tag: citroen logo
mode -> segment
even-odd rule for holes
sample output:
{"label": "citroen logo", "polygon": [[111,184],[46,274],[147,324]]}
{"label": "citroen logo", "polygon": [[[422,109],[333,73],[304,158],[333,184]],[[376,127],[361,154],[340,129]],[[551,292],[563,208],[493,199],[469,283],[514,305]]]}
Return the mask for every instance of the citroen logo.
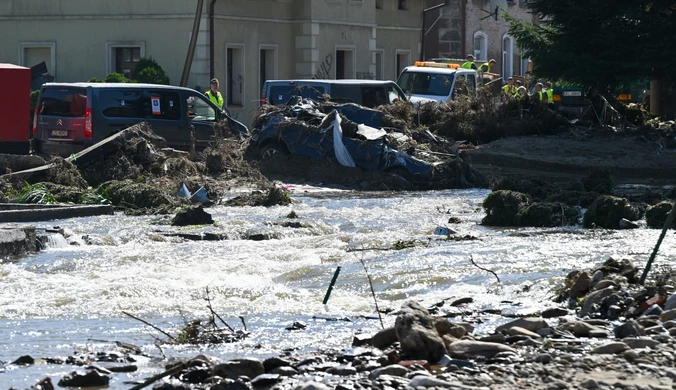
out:
{"label": "citroen logo", "polygon": [[62,120],[60,119],[57,120],[57,125],[62,126],[63,124]]}

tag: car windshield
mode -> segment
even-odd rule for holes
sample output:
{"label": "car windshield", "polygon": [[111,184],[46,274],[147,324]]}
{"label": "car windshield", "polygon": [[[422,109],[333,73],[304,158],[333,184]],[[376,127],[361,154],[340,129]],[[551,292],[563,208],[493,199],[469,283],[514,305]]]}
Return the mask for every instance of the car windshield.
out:
{"label": "car windshield", "polygon": [[454,74],[442,74],[428,73],[409,71],[405,71],[400,76],[397,83],[406,93],[422,95],[449,96],[451,88],[453,84]]}

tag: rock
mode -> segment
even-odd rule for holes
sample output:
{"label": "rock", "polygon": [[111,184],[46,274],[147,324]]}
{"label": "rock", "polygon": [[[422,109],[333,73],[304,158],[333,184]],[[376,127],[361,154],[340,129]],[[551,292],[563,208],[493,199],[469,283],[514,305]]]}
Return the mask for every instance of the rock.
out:
{"label": "rock", "polygon": [[668,330],[670,336],[675,337],[676,337],[676,327],[673,327]]}
{"label": "rock", "polygon": [[654,304],[648,308],[642,315],[644,316],[659,315],[661,318],[661,316],[663,312],[662,308],[657,304]]}
{"label": "rock", "polygon": [[86,387],[107,386],[109,383],[110,377],[101,374],[94,370],[91,370],[84,373],[85,374],[74,371],[69,374],[65,376],[58,382],[58,386],[63,387]]}
{"label": "rock", "polygon": [[349,376],[354,375],[357,373],[357,369],[355,367],[348,365],[340,365],[331,368],[327,370],[327,373],[340,376]]}
{"label": "rock", "polygon": [[585,213],[583,219],[583,225],[585,228],[598,227],[609,229],[619,229],[620,220],[624,218],[630,220],[637,220],[641,217],[640,210],[626,199],[607,195],[600,195],[594,202]]}
{"label": "rock", "polygon": [[371,338],[371,344],[375,347],[380,349],[384,349],[388,347],[397,341],[397,335],[396,331],[394,327],[391,327],[380,330]]}
{"label": "rock", "polygon": [[569,296],[576,299],[582,297],[588,293],[591,287],[591,283],[592,279],[588,272],[583,272],[578,275],[570,289]]}
{"label": "rock", "polygon": [[676,327],[676,321],[674,320],[668,320],[670,321],[666,321],[661,325],[665,327],[665,329],[670,329]]}
{"label": "rock", "polygon": [[580,216],[580,212],[578,208],[558,202],[534,202],[523,207],[516,215],[516,222],[517,226],[552,227],[567,225],[576,225]]}
{"label": "rock", "polygon": [[479,341],[488,342],[501,343],[505,343],[506,341],[506,337],[504,334],[500,333],[496,333],[491,335],[490,335],[480,338]]}
{"label": "rock", "polygon": [[553,361],[553,356],[547,353],[543,353],[538,355],[537,355],[534,360],[534,361],[538,363],[547,364]]}
{"label": "rock", "polygon": [[633,349],[638,349],[649,348],[654,349],[661,344],[657,341],[649,338],[634,338],[629,337],[622,339],[622,342],[626,344]]}
{"label": "rock", "polygon": [[278,367],[291,366],[291,363],[287,360],[277,357],[270,357],[272,358],[265,359],[263,362],[264,371],[266,372],[270,372]]}
{"label": "rock", "polygon": [[402,308],[395,321],[395,326],[396,334],[401,346],[402,353],[409,358],[416,359],[423,359],[429,361],[435,362],[441,359],[446,352],[446,348],[442,339],[434,327],[434,320],[427,310],[417,303],[410,301],[403,304]]}
{"label": "rock", "polygon": [[590,337],[590,333],[598,329],[598,328],[590,324],[583,321],[575,321],[566,323],[561,326],[561,328],[566,330],[572,332],[574,336],[579,337]]}
{"label": "rock", "polygon": [[627,337],[633,337],[638,336],[645,335],[644,327],[639,324],[634,320],[629,320],[621,325],[614,328],[614,333],[615,337],[619,339],[623,339]]}
{"label": "rock", "polygon": [[475,328],[474,325],[471,324],[467,322],[458,322],[453,324],[463,327],[465,330],[467,335],[471,334],[473,333]]}
{"label": "rock", "polygon": [[452,323],[447,320],[443,318],[438,318],[435,322],[435,327],[438,333],[442,336],[449,335],[455,338],[462,338],[467,334],[467,330],[462,326]]}
{"label": "rock", "polygon": [[563,316],[568,315],[568,310],[561,308],[552,308],[544,310],[541,314],[541,317],[546,319],[550,318],[554,318]]}
{"label": "rock", "polygon": [[664,305],[664,310],[667,311],[672,309],[676,309],[676,294],[671,294],[667,299]]}
{"label": "rock", "polygon": [[180,373],[178,378],[181,382],[185,382],[195,384],[201,383],[211,376],[210,369],[200,366],[194,366],[188,368]]}
{"label": "rock", "polygon": [[134,372],[138,370],[138,367],[135,365],[123,365],[119,366],[112,366],[106,367],[107,369],[113,373],[121,373]]}
{"label": "rock", "polygon": [[603,289],[611,286],[618,287],[617,283],[612,280],[608,279],[605,279],[600,281],[591,289],[594,290],[601,290]]}
{"label": "rock", "polygon": [[179,211],[172,220],[171,223],[172,226],[179,226],[202,225],[213,224],[214,222],[210,214],[204,211],[203,206],[193,206]]}
{"label": "rock", "polygon": [[486,215],[482,220],[482,224],[490,226],[517,226],[517,215],[520,210],[530,204],[530,200],[529,196],[519,192],[506,190],[498,190],[490,193],[484,200],[482,205],[486,211]]}
{"label": "rock", "polygon": [[449,346],[449,355],[454,358],[463,359],[472,359],[478,357],[492,358],[497,354],[501,352],[516,352],[514,349],[506,345],[496,343],[468,340],[460,340],[453,343]]}
{"label": "rock", "polygon": [[268,373],[262,374],[255,377],[251,382],[252,387],[264,387],[271,386],[275,384],[281,380],[281,376],[279,374]]}
{"label": "rock", "polygon": [[520,318],[497,327],[495,330],[496,333],[500,333],[509,329],[516,326],[517,327],[523,328],[533,332],[535,332],[540,329],[549,327],[546,321],[541,318],[533,317],[528,317],[524,318]]}
{"label": "rock", "polygon": [[419,375],[412,378],[407,387],[408,388],[418,389],[419,388],[445,388],[455,390],[488,390],[488,387],[477,387],[464,385],[458,382],[454,382],[454,383],[446,381],[433,377],[425,375]]}
{"label": "rock", "polygon": [[461,298],[454,301],[449,305],[454,307],[458,306],[465,305],[473,302],[474,301],[472,297],[464,297],[466,298]]}
{"label": "rock", "polygon": [[660,316],[660,320],[664,322],[674,320],[676,320],[676,309],[671,309],[663,311],[659,314]]}
{"label": "rock", "polygon": [[657,325],[657,326],[646,328],[645,331],[646,335],[652,335],[665,334],[669,332],[661,325]]}
{"label": "rock", "polygon": [[404,377],[411,371],[407,368],[398,364],[391,365],[376,369],[372,371],[369,375],[369,379],[375,379],[383,375],[388,375],[400,377]]}
{"label": "rock", "polygon": [[630,221],[625,218],[622,218],[619,222],[619,229],[636,229],[640,226],[637,223]]}
{"label": "rock", "polygon": [[290,366],[280,366],[270,370],[270,373],[277,374],[284,377],[291,377],[298,374],[297,370]]}
{"label": "rock", "polygon": [[604,344],[592,349],[591,354],[616,354],[621,353],[631,348],[626,344],[622,342],[610,342],[605,344]]}
{"label": "rock", "polygon": [[537,339],[541,337],[539,334],[517,326],[514,326],[507,330],[507,334],[511,336],[518,336],[516,335],[526,336],[532,338]]}
{"label": "rock", "polygon": [[293,389],[296,390],[330,390],[332,389],[322,383],[316,382],[303,382],[298,385]]}
{"label": "rock", "polygon": [[[648,207],[645,214],[646,222],[647,226],[653,228],[663,228],[665,223],[666,223],[667,217],[672,207],[672,201],[664,201],[652,206]],[[676,226],[676,223],[674,223],[669,227],[673,230]]]}
{"label": "rock", "polygon": [[580,387],[584,388],[585,389],[597,389],[600,387],[599,386],[598,382],[593,379],[589,379],[580,383]]}
{"label": "rock", "polygon": [[237,359],[218,364],[213,367],[213,374],[222,377],[222,378],[237,379],[241,376],[245,376],[250,378],[254,378],[266,372],[260,360],[252,358],[244,358],[242,359]]}
{"label": "rock", "polygon": [[592,276],[592,280],[591,285],[594,286],[600,282],[605,276],[603,272],[604,271],[598,270],[594,272]]}
{"label": "rock", "polygon": [[582,307],[578,315],[581,317],[587,316],[591,314],[597,310],[603,300],[613,294],[615,291],[614,287],[611,286],[604,289],[595,291],[588,295],[582,302]]}
{"label": "rock", "polygon": [[18,365],[31,365],[35,363],[35,361],[32,357],[28,355],[25,355],[20,357],[11,363],[11,364]]}

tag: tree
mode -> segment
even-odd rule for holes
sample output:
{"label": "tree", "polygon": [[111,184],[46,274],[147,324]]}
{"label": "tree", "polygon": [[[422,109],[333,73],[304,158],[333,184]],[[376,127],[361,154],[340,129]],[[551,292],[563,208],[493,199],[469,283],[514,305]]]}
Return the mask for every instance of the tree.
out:
{"label": "tree", "polygon": [[151,57],[147,58],[141,58],[136,65],[132,74],[131,79],[141,83],[162,84],[169,85],[170,83],[169,78],[159,64]]}
{"label": "tree", "polygon": [[654,1],[640,0],[531,0],[528,5],[540,19],[541,24],[535,25],[520,21],[505,14],[510,26],[509,33],[516,38],[518,45],[525,51],[524,55],[530,57],[535,66],[534,73],[538,76],[554,80],[563,80],[591,87],[601,92],[607,92],[618,86],[643,77],[664,80],[676,80],[676,69],[673,64],[676,41],[673,36],[676,26],[676,3],[672,0]]}

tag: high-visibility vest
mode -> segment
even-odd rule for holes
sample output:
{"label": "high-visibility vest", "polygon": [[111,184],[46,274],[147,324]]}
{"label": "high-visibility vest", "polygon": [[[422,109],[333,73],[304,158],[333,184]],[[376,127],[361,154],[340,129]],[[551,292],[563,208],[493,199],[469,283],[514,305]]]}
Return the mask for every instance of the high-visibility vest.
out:
{"label": "high-visibility vest", "polygon": [[553,89],[550,88],[545,91],[547,96],[547,103],[553,103]]}
{"label": "high-visibility vest", "polygon": [[473,61],[466,61],[466,62],[462,64],[461,68],[472,69]]}
{"label": "high-visibility vest", "polygon": [[480,70],[484,72],[489,72],[491,71],[491,67],[489,63],[487,62],[483,64],[482,64],[479,69]]}
{"label": "high-visibility vest", "polygon": [[502,87],[503,92],[505,93],[514,95],[516,92],[516,86],[507,84]]}
{"label": "high-visibility vest", "polygon": [[220,109],[222,109],[224,104],[224,100],[222,94],[218,91],[217,91],[215,96],[210,90],[205,93],[205,94],[208,98],[209,96],[210,101],[217,105]]}
{"label": "high-visibility vest", "polygon": [[536,91],[536,92],[538,95],[538,101],[541,102],[543,101],[543,95],[542,91]]}

